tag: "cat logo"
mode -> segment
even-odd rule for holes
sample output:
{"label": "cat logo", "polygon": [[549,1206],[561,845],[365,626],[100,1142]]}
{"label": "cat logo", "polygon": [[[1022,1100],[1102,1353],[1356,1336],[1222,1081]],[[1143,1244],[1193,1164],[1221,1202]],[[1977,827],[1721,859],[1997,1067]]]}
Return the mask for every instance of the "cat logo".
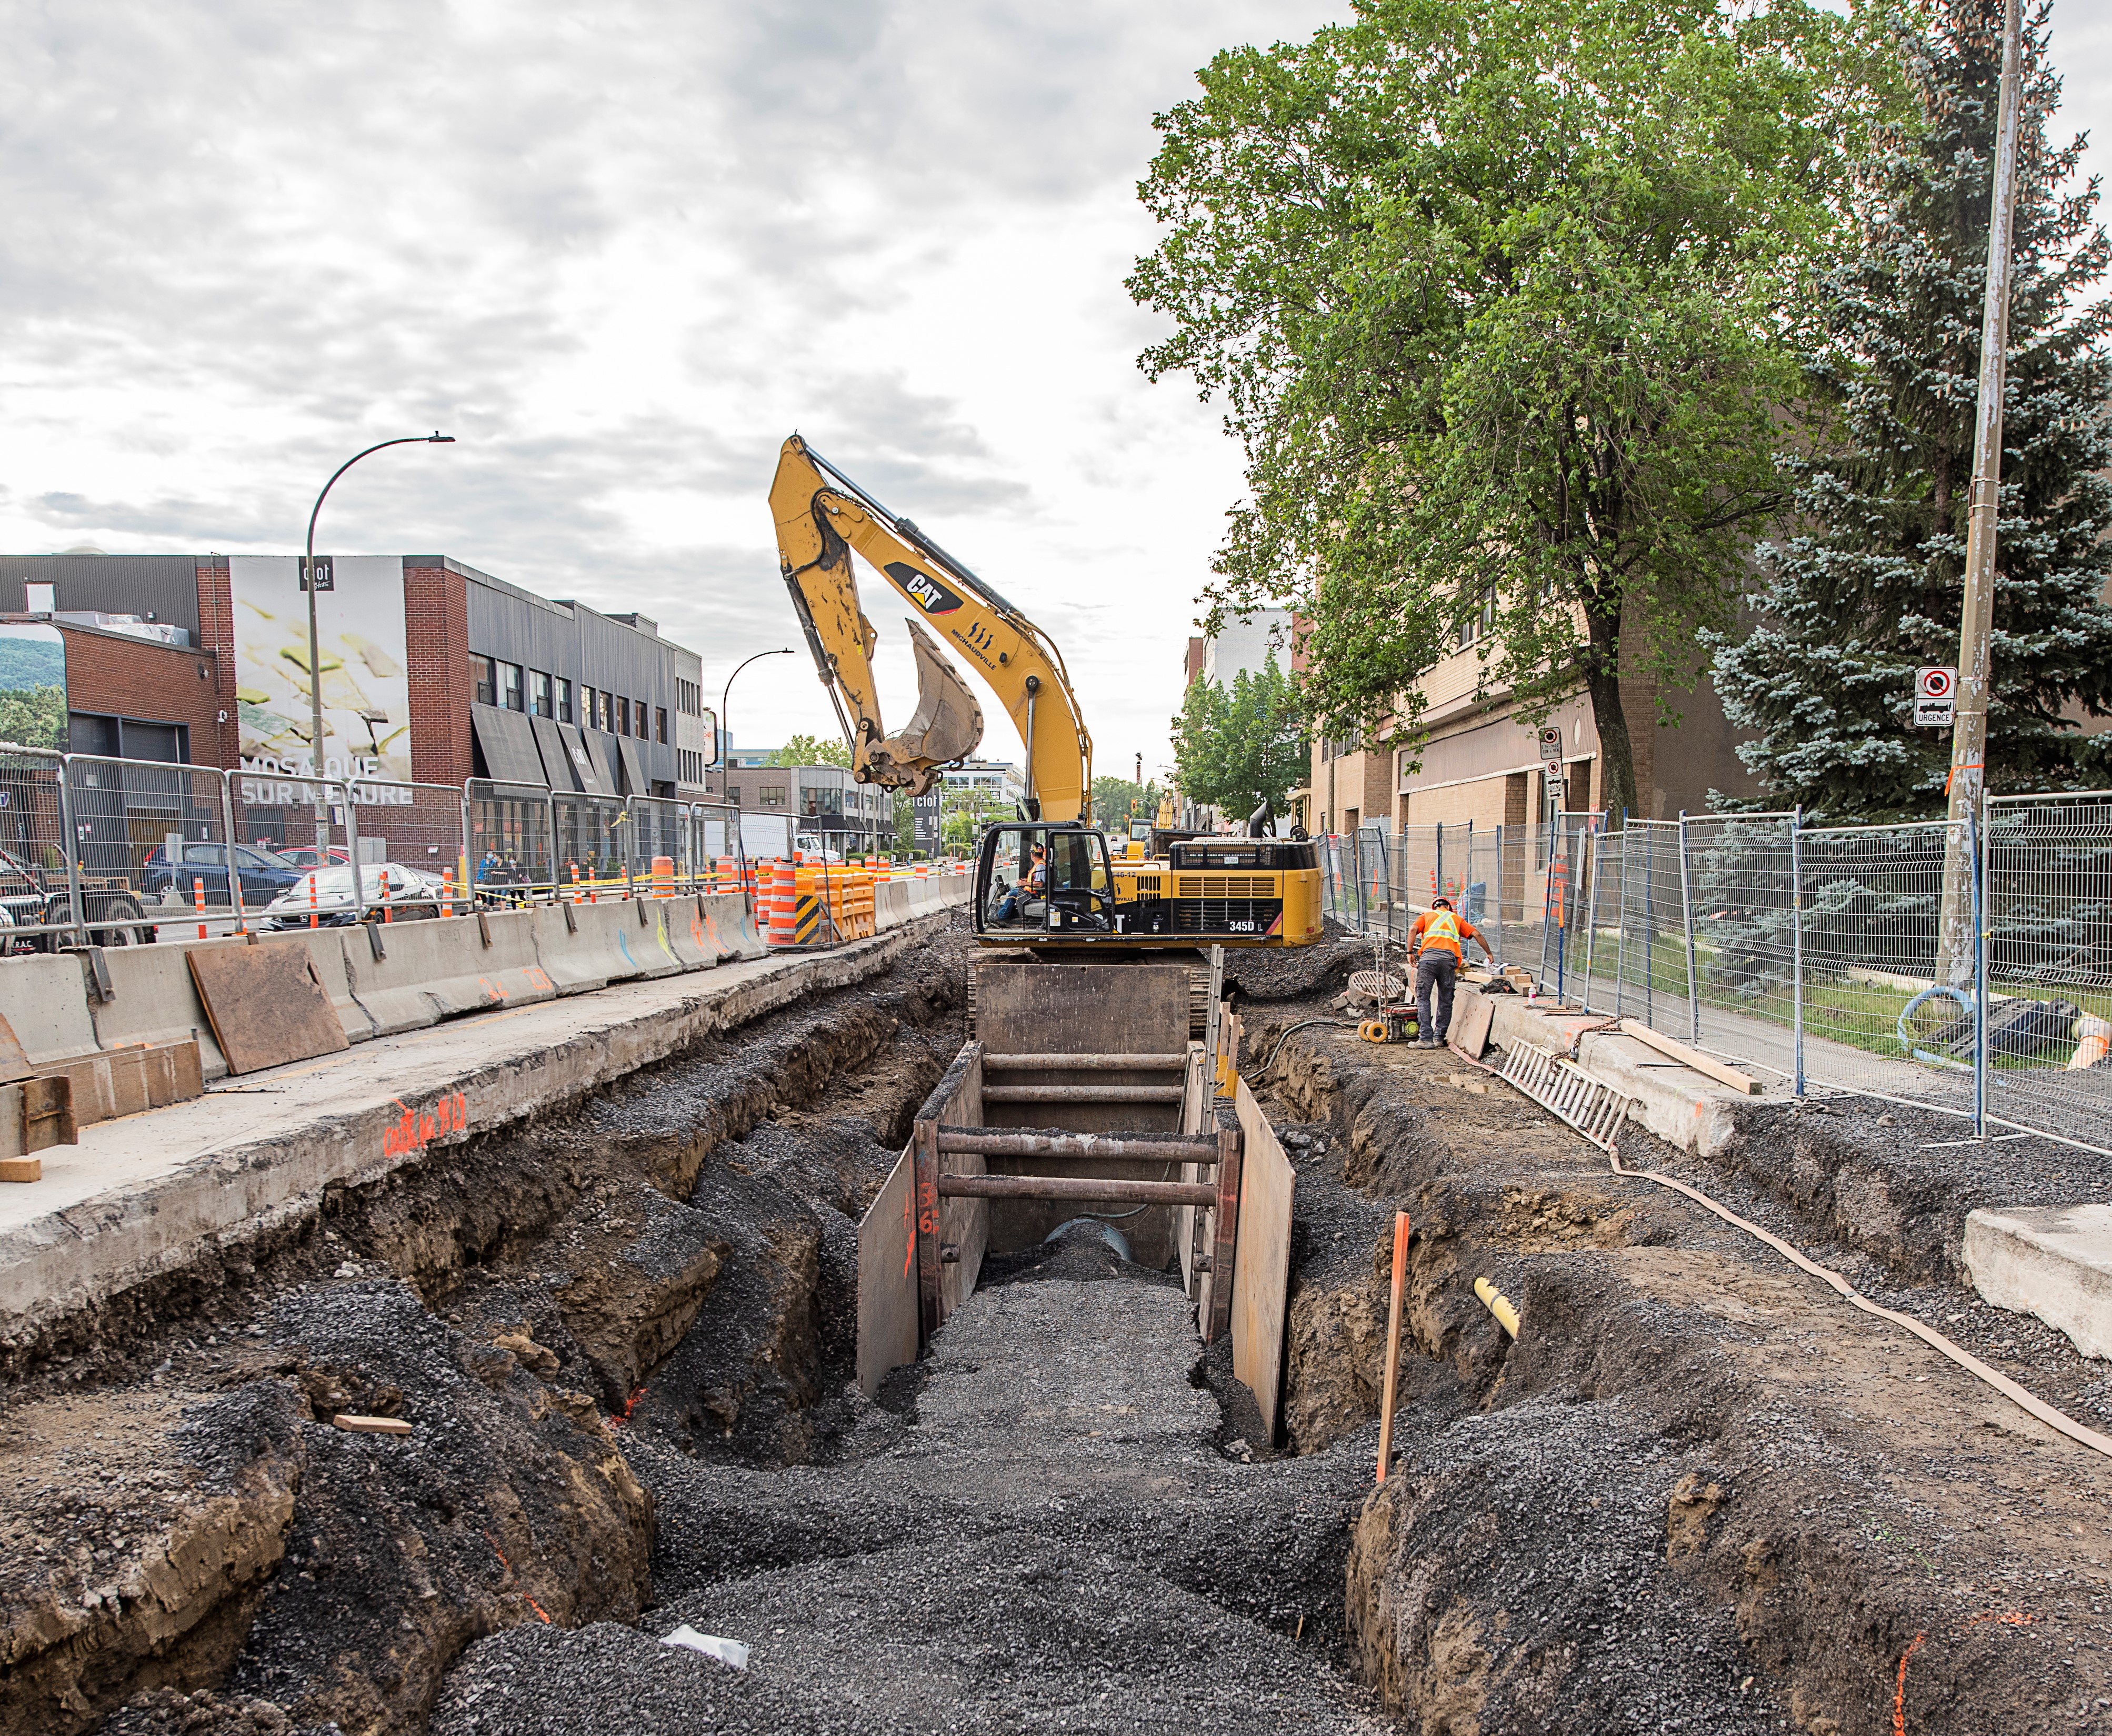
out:
{"label": "cat logo", "polygon": [[927,574],[903,562],[889,563],[885,570],[899,587],[929,616],[950,613],[962,607],[963,599]]}

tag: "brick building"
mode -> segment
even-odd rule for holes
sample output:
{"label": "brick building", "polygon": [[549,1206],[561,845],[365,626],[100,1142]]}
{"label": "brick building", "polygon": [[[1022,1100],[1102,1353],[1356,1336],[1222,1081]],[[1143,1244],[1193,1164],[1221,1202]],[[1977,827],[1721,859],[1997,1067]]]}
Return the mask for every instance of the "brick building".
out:
{"label": "brick building", "polygon": [[[700,658],[639,614],[604,615],[580,603],[549,600],[443,556],[317,558],[336,633],[365,660],[359,668],[323,640],[326,772],[457,786],[472,776],[613,795],[645,794],[702,800],[715,728],[702,705]],[[0,558],[0,617],[53,624],[65,640],[68,744],[73,750],[294,776],[312,771],[303,581],[298,558],[83,554]]]}

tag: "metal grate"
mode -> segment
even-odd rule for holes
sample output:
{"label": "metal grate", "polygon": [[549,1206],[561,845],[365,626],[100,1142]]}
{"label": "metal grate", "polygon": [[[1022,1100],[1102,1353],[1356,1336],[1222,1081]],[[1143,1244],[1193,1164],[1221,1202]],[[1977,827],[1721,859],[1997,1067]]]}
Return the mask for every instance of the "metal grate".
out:
{"label": "metal grate", "polygon": [[1362,1000],[1391,1003],[1404,1001],[1409,996],[1409,986],[1402,977],[1393,973],[1367,969],[1352,972],[1349,982],[1349,990],[1352,997]]}
{"label": "metal grate", "polygon": [[1631,1098],[1586,1073],[1574,1064],[1519,1041],[1507,1048],[1497,1073],[1507,1082],[1580,1132],[1594,1145],[1609,1151],[1631,1106]]}
{"label": "metal grate", "polygon": [[1182,900],[1206,899],[1214,900],[1264,899],[1273,896],[1277,889],[1273,876],[1213,875],[1177,877],[1177,895]]}

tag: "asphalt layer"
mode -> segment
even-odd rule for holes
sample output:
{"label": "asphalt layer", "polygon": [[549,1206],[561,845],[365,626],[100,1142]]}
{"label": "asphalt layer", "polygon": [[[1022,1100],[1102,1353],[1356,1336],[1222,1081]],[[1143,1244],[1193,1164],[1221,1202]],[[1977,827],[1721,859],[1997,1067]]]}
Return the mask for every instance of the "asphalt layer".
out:
{"label": "asphalt layer", "polygon": [[[1098,1264],[1098,1237],[1076,1232],[1042,1269],[981,1289],[949,1319],[914,1395],[914,1421],[881,1411],[863,1457],[771,1472],[711,1465],[638,1438],[628,1451],[658,1500],[657,1605],[636,1627],[519,1628],[474,1646],[449,1677],[431,1722],[435,1736],[585,1730],[1174,1732],[1378,1729],[1364,1696],[1335,1666],[1348,1528],[1370,1473],[1350,1451],[1252,1466],[1219,1447],[1220,1409],[1200,1380],[1190,1308],[1178,1289],[1147,1274],[1051,1274],[1071,1264]],[[658,1643],[682,1624],[753,1647],[745,1671]]]}

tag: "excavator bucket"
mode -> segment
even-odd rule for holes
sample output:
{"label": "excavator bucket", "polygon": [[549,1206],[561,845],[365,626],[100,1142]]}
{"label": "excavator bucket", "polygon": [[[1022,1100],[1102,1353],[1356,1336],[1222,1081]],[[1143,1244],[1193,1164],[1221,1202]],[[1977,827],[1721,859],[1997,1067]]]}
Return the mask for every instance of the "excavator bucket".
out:
{"label": "excavator bucket", "polygon": [[913,618],[907,619],[917,670],[920,703],[904,731],[876,745],[868,754],[868,763],[914,775],[906,781],[912,794],[922,795],[938,784],[944,766],[971,754],[983,738],[983,715],[974,695],[935,640]]}

